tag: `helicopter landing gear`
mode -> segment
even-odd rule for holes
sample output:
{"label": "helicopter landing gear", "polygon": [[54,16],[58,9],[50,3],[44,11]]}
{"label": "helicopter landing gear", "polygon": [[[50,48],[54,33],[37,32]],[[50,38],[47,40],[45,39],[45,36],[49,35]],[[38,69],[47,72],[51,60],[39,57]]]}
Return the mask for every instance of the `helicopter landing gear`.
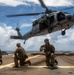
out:
{"label": "helicopter landing gear", "polygon": [[62,30],[61,35],[65,35],[66,34],[66,30],[64,30],[66,29]]}

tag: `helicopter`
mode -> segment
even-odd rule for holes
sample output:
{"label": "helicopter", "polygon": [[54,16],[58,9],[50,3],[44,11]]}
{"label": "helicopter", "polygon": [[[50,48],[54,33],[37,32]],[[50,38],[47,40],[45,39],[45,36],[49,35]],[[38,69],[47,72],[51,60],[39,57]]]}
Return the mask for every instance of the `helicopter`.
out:
{"label": "helicopter", "polygon": [[26,40],[30,38],[36,36],[44,35],[50,33],[57,32],[55,31],[60,31],[61,29],[61,34],[64,35],[66,34],[66,30],[73,26],[74,24],[74,14],[70,14],[66,12],[56,11],[50,10],[52,9],[49,10],[48,8],[43,1],[44,0],[39,0],[40,3],[43,8],[45,8],[45,12],[35,13],[21,14],[10,15],[6,15],[7,17],[11,17],[26,16],[34,16],[38,15],[43,14],[42,16],[33,22],[32,29],[30,31],[23,35],[20,33],[20,28],[18,27],[16,27],[16,30],[18,34],[17,36],[12,35],[10,38],[13,39],[18,39],[25,40],[24,42],[24,44]]}

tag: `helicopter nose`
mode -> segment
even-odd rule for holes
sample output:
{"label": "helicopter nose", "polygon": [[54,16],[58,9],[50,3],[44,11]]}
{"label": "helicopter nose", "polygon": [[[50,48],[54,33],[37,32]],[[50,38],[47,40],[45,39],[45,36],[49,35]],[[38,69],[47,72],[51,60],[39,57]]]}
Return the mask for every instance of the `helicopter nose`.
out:
{"label": "helicopter nose", "polygon": [[74,21],[74,15],[73,13],[72,18],[71,20]]}

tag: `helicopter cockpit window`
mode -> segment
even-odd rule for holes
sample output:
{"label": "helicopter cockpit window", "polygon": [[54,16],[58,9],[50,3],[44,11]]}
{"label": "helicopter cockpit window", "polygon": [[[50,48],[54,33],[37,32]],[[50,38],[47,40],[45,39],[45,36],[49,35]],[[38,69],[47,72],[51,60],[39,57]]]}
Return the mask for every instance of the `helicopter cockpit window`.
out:
{"label": "helicopter cockpit window", "polygon": [[37,25],[38,23],[37,19],[36,21],[33,22],[33,26]]}
{"label": "helicopter cockpit window", "polygon": [[65,18],[65,17],[64,13],[61,12],[57,14],[57,20],[60,21],[64,20]]}

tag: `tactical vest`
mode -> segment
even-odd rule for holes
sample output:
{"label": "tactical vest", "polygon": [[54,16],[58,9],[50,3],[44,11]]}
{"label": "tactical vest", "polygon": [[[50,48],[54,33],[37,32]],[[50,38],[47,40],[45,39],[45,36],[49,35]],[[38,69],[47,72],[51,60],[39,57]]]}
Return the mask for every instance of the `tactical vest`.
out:
{"label": "tactical vest", "polygon": [[[51,45],[48,46],[44,45],[45,47],[44,53],[45,51],[45,53],[49,52],[54,53],[54,51],[55,51],[53,46]],[[53,48],[52,49],[52,47],[53,47]]]}

